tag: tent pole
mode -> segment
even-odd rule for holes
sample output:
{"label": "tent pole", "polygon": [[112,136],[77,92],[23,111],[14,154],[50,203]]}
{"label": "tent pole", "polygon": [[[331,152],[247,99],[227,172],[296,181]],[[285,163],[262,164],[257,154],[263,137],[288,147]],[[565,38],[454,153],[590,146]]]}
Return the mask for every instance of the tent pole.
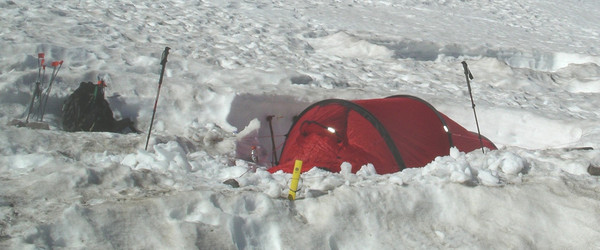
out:
{"label": "tent pole", "polygon": [[470,82],[473,78],[473,76],[470,71],[466,62],[462,60],[463,69],[464,67],[464,72],[466,79],[467,84],[472,106],[473,111],[476,123],[477,130],[481,148],[483,153],[485,154],[484,146],[482,140],[482,138],[479,126],[474,102]]}

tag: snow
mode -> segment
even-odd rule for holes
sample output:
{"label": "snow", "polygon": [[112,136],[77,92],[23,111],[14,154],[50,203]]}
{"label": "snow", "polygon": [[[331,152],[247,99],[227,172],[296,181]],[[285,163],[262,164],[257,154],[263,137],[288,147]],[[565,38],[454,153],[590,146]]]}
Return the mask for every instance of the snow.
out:
{"label": "snow", "polygon": [[[421,249],[444,248],[488,249],[492,248],[587,249],[600,248],[597,209],[600,205],[599,177],[588,174],[587,167],[600,165],[599,138],[600,49],[596,45],[600,37],[600,3],[593,1],[482,1],[435,0],[327,1],[126,1],[20,1],[0,0],[0,221],[0,248],[5,249],[237,249]],[[266,172],[273,155],[267,116],[271,115],[276,147],[280,148],[295,115],[314,102],[329,98],[362,99],[408,94],[422,98],[473,132],[476,128],[461,62],[465,59],[475,77],[471,83],[481,132],[501,149],[493,151],[462,153],[455,149],[426,166],[378,176],[373,165],[353,166],[343,163],[341,173],[331,173],[315,168],[302,175],[296,201],[286,200],[291,174]],[[99,75],[107,81],[106,97],[117,117],[132,119],[140,130],[147,132],[158,85],[161,52],[171,47],[149,148],[145,151],[146,134],[68,133],[60,130],[61,103],[83,81],[95,81]],[[37,130],[6,125],[14,119],[24,120],[37,73],[37,56],[42,51],[47,61],[64,60],[49,99],[45,119],[51,130]],[[259,165],[249,162],[251,146],[258,146]],[[222,183],[235,178],[238,188]]]}

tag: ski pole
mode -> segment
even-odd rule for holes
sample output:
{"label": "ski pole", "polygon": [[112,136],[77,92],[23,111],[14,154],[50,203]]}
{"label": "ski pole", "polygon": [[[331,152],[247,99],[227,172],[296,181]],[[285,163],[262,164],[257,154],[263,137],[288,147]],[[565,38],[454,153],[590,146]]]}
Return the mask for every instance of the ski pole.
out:
{"label": "ski pole", "polygon": [[44,100],[44,102],[42,106],[42,110],[40,118],[40,121],[43,121],[43,117],[45,113],[47,103],[51,89],[53,83],[61,67],[62,67],[63,62],[62,60],[60,61],[54,61],[50,64],[53,68],[53,70],[49,84],[45,94],[45,99],[42,95],[42,97]]}
{"label": "ski pole", "polygon": [[161,63],[162,67],[159,80],[157,93],[154,105],[153,112],[150,125],[149,128],[147,139],[145,147],[145,150],[147,150],[153,124],[153,119],[154,121],[158,101],[161,87],[163,79],[165,69],[170,48],[169,47],[165,47],[164,51],[163,51],[161,60],[160,65]]}
{"label": "ski pole", "polygon": [[483,153],[485,154],[484,147],[482,140],[482,138],[479,126],[475,107],[475,103],[474,103],[470,81],[474,78],[470,71],[466,62],[462,60],[463,69],[464,67],[464,72],[466,79],[467,84],[472,106],[473,111],[476,123],[477,130],[481,148]]}

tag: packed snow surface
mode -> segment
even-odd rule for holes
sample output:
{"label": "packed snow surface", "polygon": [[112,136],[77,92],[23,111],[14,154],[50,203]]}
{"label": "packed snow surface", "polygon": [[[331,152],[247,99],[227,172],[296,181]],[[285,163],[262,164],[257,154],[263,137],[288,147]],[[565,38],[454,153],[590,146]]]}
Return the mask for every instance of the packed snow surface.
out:
{"label": "packed snow surface", "polygon": [[[445,248],[490,249],[600,249],[600,177],[589,175],[587,167],[600,165],[600,47],[600,2],[589,0],[535,1],[440,0],[338,1],[171,1],[0,0],[0,249],[428,249]],[[364,99],[406,94],[422,98],[471,131],[477,130],[461,62],[466,60],[474,77],[471,83],[481,133],[495,143],[500,150],[463,153],[454,149],[423,167],[379,176],[372,166],[342,166],[341,173],[331,173],[315,168],[303,175],[296,201],[286,200],[291,174],[267,172],[272,156],[267,116],[272,115],[276,146],[280,149],[293,118],[310,104],[327,98]],[[148,131],[158,86],[163,48],[171,47],[148,150],[144,150],[146,134],[62,132],[61,105],[83,80],[95,82],[98,75],[107,81],[106,96],[117,118],[131,118],[140,130]],[[44,120],[50,127],[49,131],[6,125],[14,119],[24,120],[38,73],[38,53],[44,53],[46,61],[65,61],[51,90]],[[250,146],[258,146],[259,164],[250,163]],[[222,183],[234,178],[239,187]],[[47,80],[54,67],[47,66],[45,76]]]}

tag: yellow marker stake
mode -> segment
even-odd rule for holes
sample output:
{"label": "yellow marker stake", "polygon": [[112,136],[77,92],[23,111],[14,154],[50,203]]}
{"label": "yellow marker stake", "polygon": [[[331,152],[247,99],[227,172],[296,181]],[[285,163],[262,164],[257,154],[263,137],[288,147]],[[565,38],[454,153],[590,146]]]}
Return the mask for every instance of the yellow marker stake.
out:
{"label": "yellow marker stake", "polygon": [[296,160],[295,163],[292,177],[289,192],[288,199],[291,200],[295,200],[296,196],[296,193],[302,167],[302,161],[300,160]]}

